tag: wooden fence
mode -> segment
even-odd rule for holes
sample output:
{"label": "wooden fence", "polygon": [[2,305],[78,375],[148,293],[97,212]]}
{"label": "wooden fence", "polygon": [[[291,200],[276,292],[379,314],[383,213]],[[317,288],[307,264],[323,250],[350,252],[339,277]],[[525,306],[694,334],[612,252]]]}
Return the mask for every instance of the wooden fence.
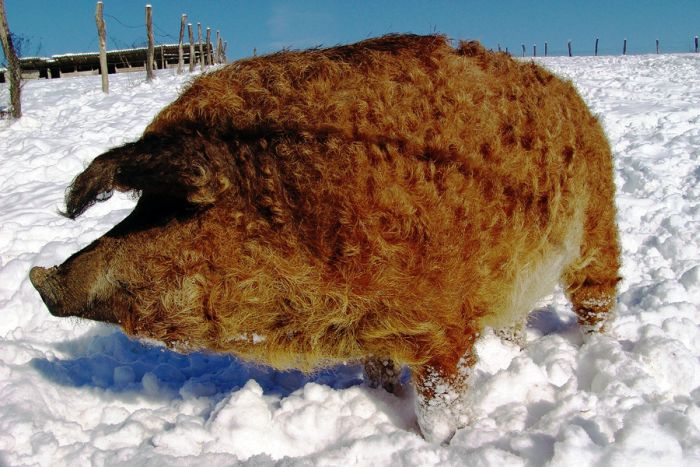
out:
{"label": "wooden fence", "polygon": [[[85,74],[96,75],[100,72],[99,52],[90,53],[55,55],[47,58],[43,57],[29,57],[20,59],[22,75],[23,79],[42,78],[56,78],[81,75]],[[107,51],[107,66],[109,74],[136,71],[146,71],[147,47],[141,48]],[[155,66],[159,69],[177,67],[179,60],[179,44],[174,44],[157,45],[154,50],[155,56]],[[183,52],[184,63],[189,63],[192,58],[195,62],[202,59],[196,48],[186,47]],[[214,45],[202,44],[204,48],[203,53],[208,54]],[[0,70],[0,83],[5,82],[4,70]],[[194,49],[194,58],[189,52]]]}
{"label": "wooden fence", "polygon": [[[554,54],[559,56],[568,55],[570,57],[574,56],[574,48],[570,39],[566,44],[566,52],[560,51]],[[698,36],[694,36],[692,43],[693,43],[692,51],[695,53],[700,53],[699,45],[700,47]],[[626,38],[624,38],[621,45],[621,51],[622,55],[627,55],[628,49],[628,42]],[[594,57],[599,55],[599,38],[595,38],[593,53]],[[525,43],[521,43],[521,55],[519,56],[524,57],[528,56],[528,52]],[[655,39],[655,48],[656,54],[661,54],[661,44],[659,39]],[[544,55],[545,57],[549,55],[549,46],[548,42],[544,42]],[[536,43],[532,47],[532,56],[537,57],[538,56]],[[496,48],[499,52],[503,51],[499,43]],[[584,55],[590,54],[590,49],[584,52]],[[507,53],[512,53],[506,46],[505,51]],[[609,54],[611,50],[609,49],[606,54]]]}
{"label": "wooden fence", "polygon": [[[85,74],[99,74],[100,67],[99,58],[99,52],[91,53],[56,55],[49,58],[33,57],[20,59],[23,79],[40,78],[55,78]],[[141,48],[107,51],[107,65],[109,74],[134,71],[146,71],[147,53],[147,47]],[[191,25],[188,25],[190,42],[188,47],[183,48],[184,63],[190,64],[190,72],[196,63],[207,64],[214,53],[214,47],[221,48],[222,44],[221,40],[214,44],[201,41],[201,24],[199,29],[200,39],[199,43],[194,42]],[[178,66],[180,53],[179,44],[156,45],[154,59],[156,67],[160,69]],[[574,56],[572,42],[568,41],[566,45],[568,56]],[[699,44],[697,35],[693,39],[693,50],[696,54],[699,50]],[[6,69],[0,69],[0,83],[5,83]],[[621,49],[623,54],[627,54],[627,40],[624,39]],[[549,56],[549,44],[544,42],[544,56]],[[598,55],[599,39],[595,39],[594,55]],[[656,39],[656,54],[660,53],[660,40]],[[537,57],[537,46],[533,44],[532,55]],[[225,46],[222,50],[222,62],[226,63],[225,52]],[[522,56],[526,56],[526,45],[522,44]],[[511,52],[506,47],[505,52]],[[502,50],[499,43],[498,50]]]}
{"label": "wooden fence", "polygon": [[[181,15],[179,43],[154,45],[153,41],[152,6],[146,4],[146,26],[148,37],[148,47],[105,51],[105,27],[102,1],[98,1],[95,15],[96,19],[101,52],[54,55],[50,57],[28,57],[20,59],[21,79],[34,79],[41,78],[52,79],[70,76],[103,74],[106,67],[106,74],[137,71],[147,71],[147,75],[151,79],[153,69],[178,68],[178,73],[182,71],[182,63],[188,63],[191,72],[198,61],[202,67],[219,63],[226,63],[226,43],[216,31],[217,43],[211,44],[211,28],[206,28],[207,40],[203,44],[201,36],[201,23],[197,24],[200,34],[196,48],[189,23],[189,47],[183,47],[183,40],[186,15]],[[7,70],[0,68],[0,83],[5,83]],[[103,89],[107,93],[106,79],[103,79]],[[101,53],[106,64],[101,64]]]}

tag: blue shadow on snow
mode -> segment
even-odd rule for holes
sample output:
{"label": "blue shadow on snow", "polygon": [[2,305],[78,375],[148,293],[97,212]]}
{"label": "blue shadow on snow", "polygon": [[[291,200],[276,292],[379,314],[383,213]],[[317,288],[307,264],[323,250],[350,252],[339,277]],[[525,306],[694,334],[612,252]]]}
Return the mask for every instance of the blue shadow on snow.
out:
{"label": "blue shadow on snow", "polygon": [[[75,340],[55,345],[56,350],[71,357],[65,359],[35,358],[28,363],[48,380],[63,386],[100,388],[129,397],[139,395],[156,399],[177,397],[206,397],[221,393],[226,393],[241,387],[250,379],[256,380],[266,394],[274,394],[285,397],[312,381],[338,390],[363,383],[362,366],[358,364],[333,366],[308,375],[298,370],[279,371],[262,365],[246,362],[231,355],[200,352],[185,354],[175,352],[163,346],[154,345],[130,338],[120,331],[104,335],[99,334],[87,335]],[[577,327],[574,316],[563,317],[550,305],[533,311],[528,320],[528,328],[537,330],[541,336],[554,333],[566,335],[572,333]],[[407,383],[410,377],[408,370],[404,368],[402,382]]]}
{"label": "blue shadow on snow", "polygon": [[281,371],[260,365],[245,362],[231,355],[200,352],[181,354],[161,346],[157,346],[131,339],[120,331],[107,335],[91,335],[55,346],[63,354],[75,354],[70,359],[35,358],[28,363],[48,380],[63,386],[100,388],[129,397],[137,395],[157,399],[161,398],[213,396],[218,393],[226,393],[241,387],[250,379],[256,380],[266,394],[276,394],[284,397],[301,388],[309,381],[339,389],[361,384],[363,380],[361,365],[339,365],[308,374],[295,370]]}

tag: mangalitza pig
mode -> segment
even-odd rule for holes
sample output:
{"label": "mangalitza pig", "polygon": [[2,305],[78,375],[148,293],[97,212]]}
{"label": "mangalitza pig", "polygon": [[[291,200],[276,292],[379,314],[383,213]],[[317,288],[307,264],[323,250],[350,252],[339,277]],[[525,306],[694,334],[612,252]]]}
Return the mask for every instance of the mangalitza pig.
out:
{"label": "mangalitza pig", "polygon": [[344,46],[304,51],[287,51],[239,61],[195,79],[179,98],[158,114],[139,139],[98,156],[73,182],[66,194],[66,216],[74,218],[115,190],[141,194],[134,211],[112,230],[55,268],[34,267],[29,276],[51,313],[119,324],[128,335],[157,339],[180,351],[203,349],[230,353],[279,368],[312,369],[346,361],[364,361],[371,383],[392,388],[398,364],[411,368],[418,421],[426,440],[445,441],[467,421],[461,400],[476,358],[473,344],[486,326],[514,337],[536,302],[561,282],[582,325],[590,331],[603,331],[613,312],[620,261],[614,202],[613,163],[608,143],[599,123],[570,84],[533,63],[517,61],[468,41],[452,47],[444,36],[391,35]]}

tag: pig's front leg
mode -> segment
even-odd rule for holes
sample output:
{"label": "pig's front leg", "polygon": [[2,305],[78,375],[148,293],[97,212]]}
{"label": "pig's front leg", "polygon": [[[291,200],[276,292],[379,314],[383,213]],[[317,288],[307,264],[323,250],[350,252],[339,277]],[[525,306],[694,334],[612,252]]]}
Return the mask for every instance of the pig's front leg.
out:
{"label": "pig's front leg", "polygon": [[468,387],[469,377],[477,358],[470,348],[463,356],[456,361],[454,357],[435,359],[415,371],[413,376],[416,395],[416,413],[419,426],[424,437],[427,441],[437,443],[448,443],[457,429],[467,425],[469,420],[467,409],[464,403],[464,396]]}

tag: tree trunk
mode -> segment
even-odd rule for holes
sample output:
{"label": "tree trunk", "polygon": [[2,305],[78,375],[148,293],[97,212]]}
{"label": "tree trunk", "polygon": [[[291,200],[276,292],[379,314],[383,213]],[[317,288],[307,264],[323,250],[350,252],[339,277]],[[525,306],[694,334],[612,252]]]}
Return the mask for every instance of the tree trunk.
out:
{"label": "tree trunk", "polygon": [[0,0],[0,42],[2,42],[2,47],[8,63],[8,71],[10,87],[10,94],[11,116],[14,118],[20,118],[22,113],[21,110],[21,101],[20,97],[21,89],[20,83],[21,77],[21,69],[19,60],[16,54],[9,28],[4,4],[4,0]]}

